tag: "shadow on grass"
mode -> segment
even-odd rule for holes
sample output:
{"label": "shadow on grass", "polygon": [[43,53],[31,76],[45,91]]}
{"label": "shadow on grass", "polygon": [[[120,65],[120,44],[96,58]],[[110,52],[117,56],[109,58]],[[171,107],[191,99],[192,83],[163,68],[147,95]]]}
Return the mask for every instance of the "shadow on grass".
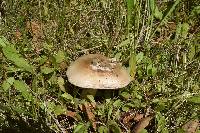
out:
{"label": "shadow on grass", "polygon": [[19,116],[16,117],[18,118],[12,118],[10,113],[3,114],[7,117],[6,118],[5,121],[0,128],[0,132],[3,133],[54,133],[40,117],[36,123],[34,120],[30,119],[26,121],[22,118]]}

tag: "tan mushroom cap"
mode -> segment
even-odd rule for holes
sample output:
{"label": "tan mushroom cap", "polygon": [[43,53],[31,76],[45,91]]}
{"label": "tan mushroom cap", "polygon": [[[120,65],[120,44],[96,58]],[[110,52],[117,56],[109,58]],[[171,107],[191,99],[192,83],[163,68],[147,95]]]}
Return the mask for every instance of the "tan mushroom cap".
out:
{"label": "tan mushroom cap", "polygon": [[70,65],[67,71],[67,73],[68,81],[76,86],[83,88],[102,89],[114,89],[121,88],[126,86],[130,83],[131,79],[129,74],[125,68],[121,66],[121,64],[116,62],[109,58],[99,54],[89,54],[78,58],[77,60]]}

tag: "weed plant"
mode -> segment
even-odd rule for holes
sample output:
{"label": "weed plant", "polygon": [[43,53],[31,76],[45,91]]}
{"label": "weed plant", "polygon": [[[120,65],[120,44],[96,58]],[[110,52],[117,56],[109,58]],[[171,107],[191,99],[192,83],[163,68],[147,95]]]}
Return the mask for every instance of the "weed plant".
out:
{"label": "weed plant", "polygon": [[[200,39],[200,4],[199,0],[156,0],[97,0],[25,0],[0,0],[0,132],[13,132],[17,133],[24,132],[69,132],[78,133],[95,132],[104,133],[111,132],[115,133],[126,132],[140,132],[144,133],[159,132],[165,133],[172,132],[177,132],[184,133],[184,126],[188,121],[195,120],[199,121],[200,113]],[[115,91],[110,91],[108,95],[104,95],[105,91],[98,92],[96,97],[89,95],[87,99],[80,98],[80,93],[81,89],[70,84],[67,79],[66,75],[66,71],[70,63],[82,55],[91,53],[100,53],[109,57],[114,57],[129,69],[130,74],[134,80],[125,88]],[[142,122],[135,115],[142,116]],[[143,122],[142,126],[137,124]],[[195,132],[200,132],[199,128]]]}

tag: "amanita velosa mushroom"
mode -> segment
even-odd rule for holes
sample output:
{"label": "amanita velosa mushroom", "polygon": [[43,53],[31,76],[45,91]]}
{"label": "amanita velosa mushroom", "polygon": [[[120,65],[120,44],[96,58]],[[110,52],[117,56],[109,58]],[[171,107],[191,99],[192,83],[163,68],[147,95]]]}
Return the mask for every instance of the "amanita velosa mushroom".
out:
{"label": "amanita velosa mushroom", "polygon": [[79,87],[84,88],[89,88],[86,90],[82,91],[82,94],[85,95],[93,93],[93,95],[95,94],[97,89],[115,89],[122,88],[126,86],[130,83],[131,79],[129,74],[127,71],[120,63],[113,60],[100,54],[87,54],[89,55],[84,55],[80,57],[71,64],[68,69],[67,72],[68,81],[72,84]]}

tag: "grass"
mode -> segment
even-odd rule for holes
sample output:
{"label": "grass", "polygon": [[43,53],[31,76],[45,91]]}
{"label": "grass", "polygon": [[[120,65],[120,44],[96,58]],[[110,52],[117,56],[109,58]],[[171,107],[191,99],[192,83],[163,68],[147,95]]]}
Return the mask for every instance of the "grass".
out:
{"label": "grass", "polygon": [[[0,132],[72,132],[76,133],[89,132],[97,132],[101,133],[112,132],[118,133],[123,132],[185,132],[184,126],[190,121],[199,120],[200,98],[200,31],[199,19],[200,9],[198,0],[194,0],[188,1],[184,0],[168,1],[143,0],[111,1],[107,0],[93,1],[68,1],[38,0],[32,1],[22,0],[14,1],[8,0],[6,1],[2,0],[0,8],[0,100]],[[109,57],[114,57],[126,66],[134,80],[126,87],[120,90],[107,92],[103,91],[99,91],[95,97],[89,95],[87,99],[80,98],[81,89],[70,84],[67,80],[66,71],[70,63],[80,56],[89,53],[100,53]],[[198,128],[195,132],[200,132]]]}

